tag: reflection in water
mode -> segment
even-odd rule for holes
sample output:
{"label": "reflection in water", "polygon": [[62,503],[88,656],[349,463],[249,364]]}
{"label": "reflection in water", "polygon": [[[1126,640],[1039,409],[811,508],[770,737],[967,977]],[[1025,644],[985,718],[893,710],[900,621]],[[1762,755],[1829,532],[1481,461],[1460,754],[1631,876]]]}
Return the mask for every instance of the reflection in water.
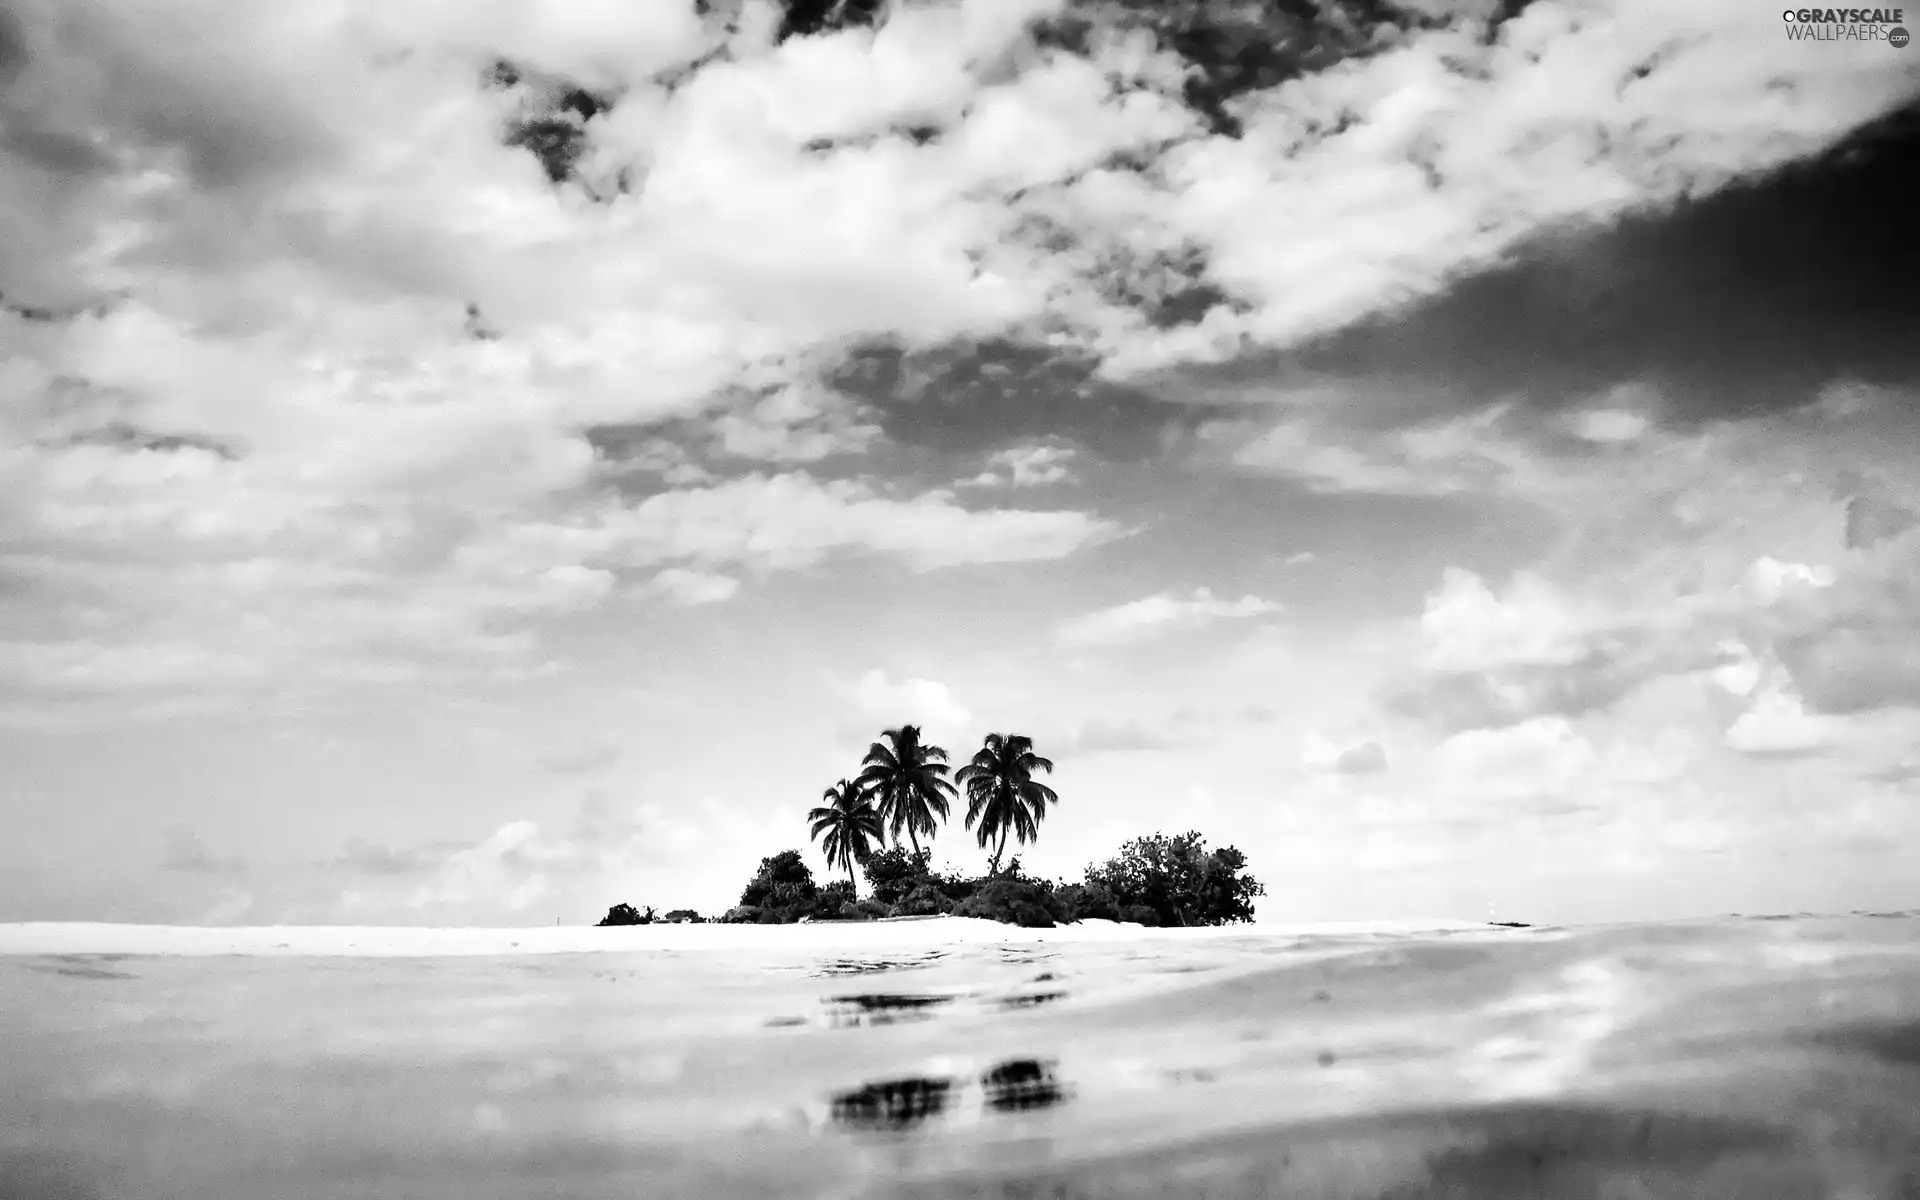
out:
{"label": "reflection in water", "polygon": [[909,1128],[945,1111],[954,1085],[953,1080],[915,1077],[869,1083],[860,1088],[834,1095],[831,1102],[831,1116],[836,1123],[857,1129],[894,1131]]}
{"label": "reflection in water", "polygon": [[1000,1064],[982,1076],[982,1085],[987,1107],[995,1112],[1022,1111],[1050,1107],[1064,1101],[1065,1094],[1056,1077],[1055,1060],[1016,1059]]}
{"label": "reflection in water", "polygon": [[70,965],[55,965],[38,968],[46,973],[74,978],[104,980],[130,980],[139,978],[133,974],[92,965],[83,962]]}
{"label": "reflection in water", "polygon": [[[134,957],[0,955],[0,1200],[332,1200],[528,1200],[873,1200],[1066,1197],[1094,1200],[1284,1197],[1299,1200],[1920,1200],[1920,922],[1839,918],[1410,935],[1295,936],[1049,944],[1044,967],[1009,961],[999,945],[824,955],[816,948],[491,958]],[[883,984],[867,972],[905,967],[922,973]],[[861,974],[859,981],[807,981],[806,973]]]}
{"label": "reflection in water", "polygon": [[1031,1008],[1063,999],[1068,995],[1063,991],[1048,991],[1050,992],[1017,994],[1002,998],[999,1002],[1000,1007],[1010,1009]]}
{"label": "reflection in water", "polygon": [[34,1151],[14,1152],[0,1150],[0,1196],[12,1200],[96,1200],[100,1193],[86,1178],[81,1169],[59,1157]]}
{"label": "reflection in water", "polygon": [[872,1025],[883,1025],[930,1019],[935,1008],[953,1002],[954,996],[934,994],[895,994],[879,993],[826,998],[828,1024],[834,1028],[848,1028]]}
{"label": "reflection in water", "polygon": [[1815,1041],[1841,1051],[1862,1055],[1885,1065],[1902,1068],[1920,1068],[1920,1022],[1895,1023],[1844,1027],[1826,1031],[1816,1036]]}
{"label": "reflection in water", "polygon": [[[898,1132],[918,1127],[933,1119],[971,1110],[970,1092],[961,1081],[949,1076],[904,1076],[870,1082],[858,1088],[832,1094],[828,1104],[833,1125],[860,1132]],[[1014,1113],[1050,1108],[1063,1102],[1069,1095],[1058,1079],[1055,1059],[1020,1058],[1003,1061],[980,1075],[980,1110],[989,1113]]]}

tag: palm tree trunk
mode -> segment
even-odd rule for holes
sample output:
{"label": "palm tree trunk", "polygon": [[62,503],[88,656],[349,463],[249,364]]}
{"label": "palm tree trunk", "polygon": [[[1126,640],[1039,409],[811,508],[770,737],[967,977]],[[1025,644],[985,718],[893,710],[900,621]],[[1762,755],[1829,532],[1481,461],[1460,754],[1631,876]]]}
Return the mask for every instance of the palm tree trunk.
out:
{"label": "palm tree trunk", "polygon": [[907,823],[907,830],[913,848],[913,852],[917,859],[920,849],[915,831],[911,822]]}
{"label": "palm tree trunk", "polygon": [[995,878],[999,875],[1001,861],[1004,851],[1008,828],[1004,825],[1000,830],[998,840],[992,861],[990,874]]}

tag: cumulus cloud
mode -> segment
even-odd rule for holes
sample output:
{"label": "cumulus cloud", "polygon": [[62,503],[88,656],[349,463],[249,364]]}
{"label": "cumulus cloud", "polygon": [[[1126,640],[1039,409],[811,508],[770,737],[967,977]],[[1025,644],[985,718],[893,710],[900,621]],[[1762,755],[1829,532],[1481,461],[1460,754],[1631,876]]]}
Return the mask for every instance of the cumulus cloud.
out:
{"label": "cumulus cloud", "polygon": [[1406,665],[1384,683],[1380,697],[1390,711],[1454,730],[1605,711],[1653,681],[1703,672],[1753,688],[1760,684],[1756,658],[1785,665],[1810,711],[1842,715],[1917,702],[1910,598],[1920,594],[1915,543],[1898,521],[1870,540],[1862,538],[1855,502],[1863,495],[1890,512],[1913,505],[1916,483],[1899,450],[1911,433],[1878,399],[1843,421],[1831,416],[1824,399],[1780,414],[1682,431],[1652,426],[1595,454],[1555,441],[1539,422],[1523,436],[1489,427],[1484,433],[1508,446],[1526,467],[1489,481],[1481,493],[1530,506],[1556,530],[1543,557],[1499,582],[1456,567],[1445,572],[1406,639]]}
{"label": "cumulus cloud", "polygon": [[[820,380],[850,344],[878,339],[909,349],[1006,336],[1092,351],[1118,372],[1295,340],[1435,288],[1542,230],[1665,204],[1809,153],[1898,98],[1901,66],[1860,46],[1814,56],[1705,0],[1597,10],[1538,4],[1492,33],[1485,11],[1360,39],[1374,51],[1331,71],[1289,71],[1195,109],[1190,64],[1125,5],[1097,11],[1077,53],[1032,33],[1060,12],[1051,0],[898,6],[878,31],[776,42],[770,6],[404,5],[362,10],[300,0],[233,13],[190,0],[69,5],[30,0],[10,7],[0,203],[0,352],[10,404],[0,418],[0,568],[23,585],[0,599],[0,667],[12,691],[71,700],[521,677],[553,669],[541,646],[548,624],[623,598],[718,601],[726,565],[773,571],[844,551],[893,555],[917,569],[1055,558],[1118,532],[1094,513],[968,509],[945,490],[901,498],[869,483],[786,474],[726,480],[727,463],[819,463],[876,447],[878,427]],[[1249,460],[1289,466],[1326,485],[1445,495],[1514,469],[1467,428],[1434,427],[1387,451],[1329,443],[1315,430],[1275,429]],[[591,431],[694,419],[697,448],[659,451],[666,491],[606,502],[610,466]],[[1028,454],[995,470],[1013,485],[1051,482],[1065,463]],[[568,147],[558,173],[529,138],[539,120]],[[1618,415],[1588,422],[1599,441],[1630,440]]]}
{"label": "cumulus cloud", "polygon": [[1250,594],[1233,601],[1215,599],[1209,589],[1201,586],[1185,597],[1169,591],[1079,616],[1062,623],[1057,632],[1057,640],[1064,646],[1084,648],[1125,644],[1197,629],[1223,621],[1253,618],[1279,611],[1279,604]]}
{"label": "cumulus cloud", "polygon": [[[415,846],[385,847],[356,839],[331,864],[334,874],[323,879],[322,919],[453,923],[522,922],[553,910],[583,921],[597,915],[623,896],[636,903],[687,903],[711,908],[724,901],[726,889],[752,870],[754,838],[766,838],[769,825],[797,826],[799,813],[753,814],[710,798],[672,807],[650,802],[621,806],[596,791],[579,803],[571,822],[514,819],[471,841],[436,841]],[[715,886],[715,870],[726,872],[727,883]]]}
{"label": "cumulus cloud", "polygon": [[1346,744],[1336,743],[1317,731],[1310,731],[1303,740],[1301,764],[1308,771],[1354,776],[1369,775],[1385,772],[1389,766],[1387,755],[1378,741],[1366,739]]}
{"label": "cumulus cloud", "polygon": [[1555,588],[1531,572],[1517,573],[1503,595],[1497,594],[1475,573],[1453,567],[1445,572],[1441,586],[1427,597],[1420,627],[1425,639],[1428,665],[1439,670],[1457,671],[1531,665],[1568,665],[1587,656],[1610,616]]}
{"label": "cumulus cloud", "polygon": [[894,680],[886,671],[875,668],[851,681],[836,681],[834,685],[848,707],[851,716],[862,722],[858,727],[861,736],[870,736],[869,726],[891,728],[903,723],[931,725],[949,729],[969,725],[972,713],[956,699],[947,685],[938,681],[915,677]]}
{"label": "cumulus cloud", "polygon": [[1903,67],[1858,47],[1820,63],[1798,53],[1770,22],[1740,20],[1709,0],[1612,4],[1532,5],[1489,38],[1481,15],[1464,6],[1450,25],[1409,37],[1341,70],[1307,73],[1238,102],[1245,138],[1197,141],[1169,155],[1164,187],[1090,179],[1080,211],[1105,218],[1107,230],[1140,229],[1134,240],[1191,241],[1209,255],[1209,279],[1238,303],[1174,334],[1133,337],[1115,350],[1114,365],[1151,365],[1167,359],[1229,354],[1247,340],[1280,346],[1436,288],[1463,269],[1492,263],[1525,237],[1562,223],[1601,222],[1700,193],[1814,151],[1904,98],[1911,86]]}
{"label": "cumulus cloud", "polygon": [[1815,752],[1827,746],[1834,737],[1834,719],[1810,713],[1784,673],[1776,670],[1768,675],[1753,693],[1750,706],[1728,727],[1725,736],[1727,745],[1740,753],[1758,756],[1788,756]]}
{"label": "cumulus cloud", "polygon": [[989,457],[985,470],[965,483],[969,486],[982,487],[1004,486],[1019,487],[1039,486],[1072,481],[1074,476],[1069,464],[1075,456],[1070,448],[1046,445],[1005,448]]}
{"label": "cumulus cloud", "polygon": [[641,590],[642,594],[661,595],[684,607],[693,607],[724,602],[738,593],[740,585],[738,580],[728,575],[679,567],[671,567],[657,573]]}
{"label": "cumulus cloud", "polygon": [[600,532],[627,563],[681,559],[704,565],[736,563],[763,569],[791,569],[813,565],[834,552],[861,551],[894,557],[922,572],[968,564],[1012,563],[1057,558],[1119,535],[1119,527],[1085,512],[1012,509],[971,510],[957,505],[951,492],[937,489],[905,500],[882,495],[873,486],[855,481],[818,482],[802,472],[767,477],[755,475],[709,488],[676,490],[651,496],[630,509],[606,514]]}

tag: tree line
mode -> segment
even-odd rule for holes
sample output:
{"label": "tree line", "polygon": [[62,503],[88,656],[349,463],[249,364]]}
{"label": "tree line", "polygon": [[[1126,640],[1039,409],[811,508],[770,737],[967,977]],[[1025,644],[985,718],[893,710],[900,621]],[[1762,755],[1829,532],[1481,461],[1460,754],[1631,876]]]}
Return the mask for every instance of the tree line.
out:
{"label": "tree line", "polygon": [[[988,734],[971,760],[952,772],[946,750],[925,741],[919,727],[910,724],[887,730],[872,743],[857,774],[824,790],[821,804],[806,814],[811,839],[820,842],[830,869],[845,869],[847,880],[818,884],[797,848],[764,858],[734,907],[717,921],[777,923],[953,914],[1042,927],[1094,917],[1160,926],[1204,925],[1253,920],[1252,898],[1266,894],[1262,884],[1245,872],[1246,856],[1231,846],[1209,851],[1197,830],[1172,837],[1159,833],[1129,841],[1104,865],[1089,864],[1080,882],[1044,880],[1025,875],[1018,856],[1005,860],[1006,843],[1033,844],[1058,794],[1034,775],[1053,772],[1053,762],[1035,753],[1032,739],[1022,734]],[[968,801],[963,824],[990,853],[988,874],[980,878],[932,870],[930,843],[962,794]],[[622,903],[609,910],[601,925],[647,924],[656,918]],[[674,910],[660,920],[702,920],[690,910]],[[859,897],[855,865],[863,868],[870,895]]]}

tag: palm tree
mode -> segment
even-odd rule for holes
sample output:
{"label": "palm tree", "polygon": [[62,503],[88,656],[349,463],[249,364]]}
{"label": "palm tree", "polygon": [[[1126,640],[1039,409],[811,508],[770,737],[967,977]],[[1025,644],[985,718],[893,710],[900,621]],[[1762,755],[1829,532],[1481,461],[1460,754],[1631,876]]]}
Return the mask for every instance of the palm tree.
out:
{"label": "palm tree", "polygon": [[822,845],[829,867],[842,864],[848,872],[850,881],[857,888],[853,867],[855,862],[865,863],[872,854],[874,842],[884,842],[884,833],[879,814],[868,797],[852,783],[843,779],[823,793],[824,804],[811,810],[808,815],[812,838],[819,839],[825,835]]}
{"label": "palm tree", "polygon": [[924,831],[931,838],[936,828],[936,815],[941,821],[948,817],[950,799],[956,795],[955,787],[946,777],[949,770],[945,749],[921,742],[921,730],[912,724],[884,731],[882,741],[873,742],[863,762],[864,769],[856,782],[874,800],[896,846],[904,827],[917,859],[920,851],[917,834]]}
{"label": "palm tree", "polygon": [[1049,804],[1058,802],[1057,792],[1031,778],[1035,770],[1051,772],[1054,763],[1033,753],[1031,739],[1023,735],[988,734],[981,749],[955,774],[955,781],[965,788],[969,803],[965,824],[976,831],[979,845],[984,849],[997,838],[991,861],[990,873],[997,876],[1009,831],[1022,843],[1034,841]]}

